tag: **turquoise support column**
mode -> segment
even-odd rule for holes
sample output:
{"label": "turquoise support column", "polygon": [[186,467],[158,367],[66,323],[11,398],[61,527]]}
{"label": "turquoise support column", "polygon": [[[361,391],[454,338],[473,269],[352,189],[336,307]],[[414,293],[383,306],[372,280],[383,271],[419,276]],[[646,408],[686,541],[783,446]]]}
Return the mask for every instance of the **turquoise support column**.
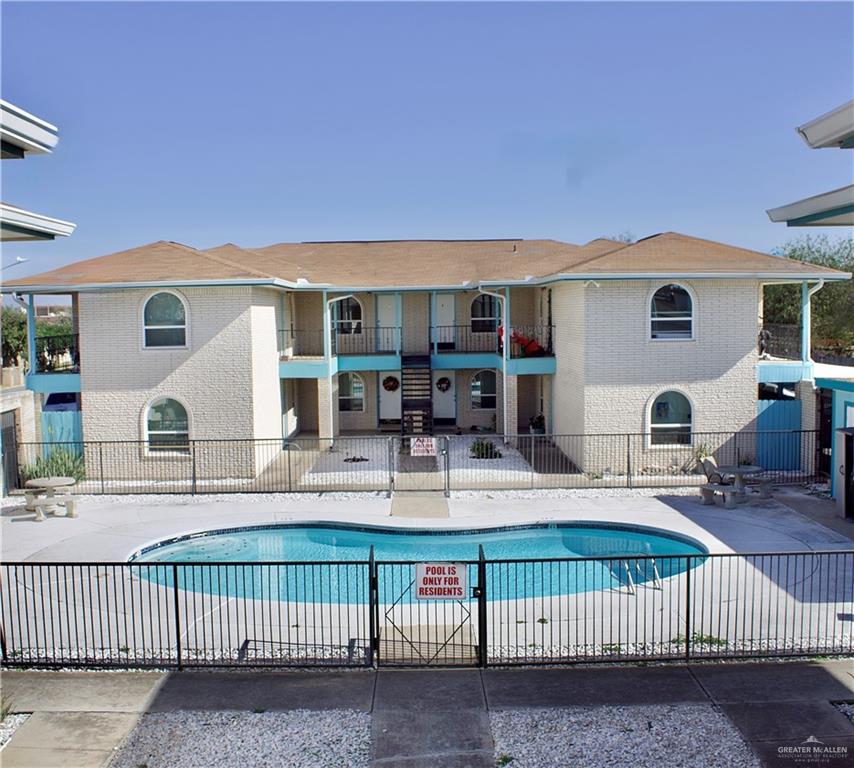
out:
{"label": "turquoise support column", "polygon": [[802,285],[801,308],[801,354],[802,362],[807,363],[811,361],[811,306],[808,283],[803,280]]}
{"label": "turquoise support column", "polygon": [[402,302],[402,295],[399,291],[395,293],[396,303],[396,351],[397,355],[401,355],[402,347],[403,321]]}
{"label": "turquoise support column", "polygon": [[438,347],[436,327],[437,305],[437,296],[435,291],[432,291],[430,295],[430,346],[433,354],[438,354]]}
{"label": "turquoise support column", "polygon": [[511,315],[510,288],[505,286],[504,314],[503,322],[504,326],[504,343],[503,347],[504,369],[506,372],[507,362],[510,356],[510,347],[512,331],[510,321]]}
{"label": "turquoise support column", "polygon": [[31,293],[28,297],[27,312],[27,344],[29,363],[29,373],[32,374],[38,372],[36,344],[35,336],[36,332],[36,320],[34,302],[34,297]]}
{"label": "turquoise support column", "polygon": [[331,368],[331,339],[330,308],[328,302],[328,290],[322,290],[323,314],[323,342],[324,356],[327,366]]}

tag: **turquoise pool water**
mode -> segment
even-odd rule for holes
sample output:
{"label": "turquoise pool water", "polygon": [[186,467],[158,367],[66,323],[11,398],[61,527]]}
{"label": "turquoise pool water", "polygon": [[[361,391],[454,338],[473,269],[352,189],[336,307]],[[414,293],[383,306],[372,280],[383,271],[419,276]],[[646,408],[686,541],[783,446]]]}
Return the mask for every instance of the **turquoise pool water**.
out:
{"label": "turquoise pool water", "polygon": [[[360,603],[368,601],[368,561],[371,545],[378,565],[380,602],[412,599],[405,591],[414,574],[414,565],[406,561],[476,561],[480,544],[487,560],[532,562],[490,562],[486,569],[487,597],[492,600],[570,594],[625,585],[627,564],[635,583],[679,574],[689,566],[686,555],[701,556],[707,551],[697,542],[680,536],[642,527],[565,524],[533,525],[482,530],[403,529],[323,524],[291,524],[217,531],[162,542],[139,553],[132,562],[140,564],[141,577],[171,585],[174,568],[155,564],[179,563],[178,578],[180,588],[203,593],[283,601]],[[468,567],[468,586],[477,585],[477,566],[472,562]],[[224,564],[214,568],[192,566],[206,563]],[[691,565],[698,565],[703,557],[695,557]]]}

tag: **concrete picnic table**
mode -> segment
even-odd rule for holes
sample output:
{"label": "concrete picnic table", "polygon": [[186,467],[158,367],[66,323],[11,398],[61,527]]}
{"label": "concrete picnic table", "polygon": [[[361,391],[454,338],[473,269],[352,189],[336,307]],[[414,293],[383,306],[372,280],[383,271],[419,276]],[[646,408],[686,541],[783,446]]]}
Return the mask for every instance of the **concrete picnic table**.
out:
{"label": "concrete picnic table", "polygon": [[744,481],[744,476],[760,473],[764,471],[763,467],[756,465],[744,464],[746,465],[736,465],[722,466],[718,467],[718,472],[722,475],[733,475],[734,479],[734,490],[743,500],[746,496],[746,487]]}
{"label": "concrete picnic table", "polygon": [[[59,476],[35,478],[25,482],[25,493],[27,497],[27,510],[37,512],[36,520],[40,521],[44,519],[42,511],[55,514],[58,502],[55,502],[57,489],[71,488],[77,484],[75,477]],[[64,503],[67,516],[75,517],[74,511],[73,500],[70,504],[67,499]],[[44,492],[45,498],[43,502],[39,502],[37,497]]]}

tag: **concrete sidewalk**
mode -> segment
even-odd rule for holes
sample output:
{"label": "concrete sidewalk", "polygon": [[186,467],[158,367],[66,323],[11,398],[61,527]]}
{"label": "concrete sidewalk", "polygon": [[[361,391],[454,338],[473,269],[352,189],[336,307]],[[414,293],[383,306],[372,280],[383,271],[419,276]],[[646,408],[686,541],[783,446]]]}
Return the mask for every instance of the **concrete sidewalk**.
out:
{"label": "concrete sidewalk", "polygon": [[835,768],[854,766],[854,725],[830,703],[854,699],[854,663],[850,660],[833,661],[700,664],[687,666],[538,668],[472,670],[290,671],[86,672],[3,672],[3,696],[12,701],[14,711],[34,712],[2,752],[2,768],[95,768],[103,766],[143,713],[191,710],[276,710],[348,708],[372,713],[372,766],[405,768],[470,766],[477,768],[495,765],[488,713],[490,709],[616,705],[713,703],[731,720],[766,766],[792,766],[792,759],[778,757],[778,747],[798,745],[812,736],[831,746],[848,746],[848,757],[827,763]]}

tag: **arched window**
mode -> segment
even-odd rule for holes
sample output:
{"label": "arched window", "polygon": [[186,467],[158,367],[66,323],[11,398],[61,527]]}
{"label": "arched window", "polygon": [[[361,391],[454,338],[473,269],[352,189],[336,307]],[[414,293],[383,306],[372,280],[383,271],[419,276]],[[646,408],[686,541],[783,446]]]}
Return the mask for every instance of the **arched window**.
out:
{"label": "arched window", "polygon": [[173,399],[165,398],[156,401],[149,406],[146,416],[146,434],[149,451],[167,451],[189,453],[189,427],[186,409],[181,403]]}
{"label": "arched window", "polygon": [[495,371],[489,370],[482,370],[473,376],[471,382],[471,406],[473,410],[486,409],[496,409],[496,376]]}
{"label": "arched window", "polygon": [[338,407],[340,412],[363,412],[365,403],[364,397],[365,393],[364,382],[361,376],[355,373],[340,373],[338,380]]}
{"label": "arched window", "polygon": [[478,333],[495,332],[500,322],[501,312],[497,298],[491,295],[484,294],[480,294],[472,301],[471,308],[471,329],[473,333]]}
{"label": "arched window", "polygon": [[661,287],[654,294],[651,304],[651,338],[657,340],[680,339],[693,339],[693,304],[691,296],[684,287],[674,284],[670,284]]}
{"label": "arched window", "polygon": [[336,303],[338,318],[336,323],[339,334],[361,334],[362,330],[362,307],[359,301],[353,297],[349,297]]}
{"label": "arched window", "polygon": [[659,395],[652,403],[650,417],[650,445],[675,445],[690,444],[691,439],[692,415],[690,401],[682,394],[675,391],[668,391]]}
{"label": "arched window", "polygon": [[186,312],[184,303],[179,296],[170,292],[160,292],[150,297],[145,304],[143,315],[144,329],[144,347],[186,347]]}

